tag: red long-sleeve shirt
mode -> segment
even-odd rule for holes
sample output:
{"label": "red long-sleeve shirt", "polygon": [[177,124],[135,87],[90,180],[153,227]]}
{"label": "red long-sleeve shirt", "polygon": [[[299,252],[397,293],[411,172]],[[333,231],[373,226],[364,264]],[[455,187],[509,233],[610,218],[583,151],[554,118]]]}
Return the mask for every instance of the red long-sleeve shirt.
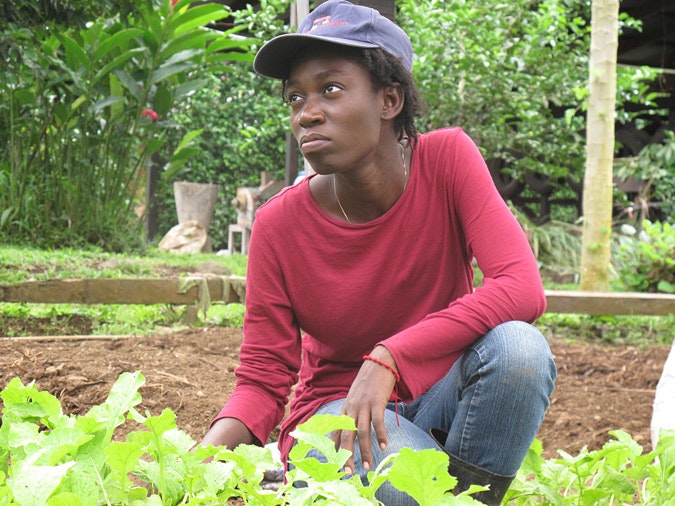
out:
{"label": "red long-sleeve shirt", "polygon": [[[446,128],[420,136],[413,150],[408,187],[393,207],[376,220],[363,224],[350,224],[327,215],[311,197],[307,180],[280,193],[258,209],[250,243],[243,342],[234,393],[216,418],[233,417],[242,421],[262,443],[284,417],[288,396],[299,377],[289,414],[283,424],[279,444],[284,458],[293,443],[289,432],[326,402],[345,397],[363,359],[379,342],[391,352],[401,376],[397,394],[406,402],[418,396],[443,377],[467,346],[498,324],[511,320],[533,321],[545,311],[545,298],[537,265],[523,231],[497,191],[481,155],[469,137],[459,128]],[[483,285],[474,290],[472,261],[474,256],[484,275]]]}

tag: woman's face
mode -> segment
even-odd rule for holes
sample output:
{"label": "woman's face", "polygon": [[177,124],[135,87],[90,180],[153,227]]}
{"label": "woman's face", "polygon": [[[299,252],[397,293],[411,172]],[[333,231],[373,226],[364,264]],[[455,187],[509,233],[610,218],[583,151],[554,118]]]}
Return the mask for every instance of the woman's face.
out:
{"label": "woman's face", "polygon": [[286,97],[290,107],[291,127],[303,154],[316,172],[326,174],[356,168],[370,161],[380,143],[384,126],[383,113],[386,103],[384,90],[374,91],[369,73],[364,67],[337,53],[320,47],[302,52],[294,61],[286,87]]}

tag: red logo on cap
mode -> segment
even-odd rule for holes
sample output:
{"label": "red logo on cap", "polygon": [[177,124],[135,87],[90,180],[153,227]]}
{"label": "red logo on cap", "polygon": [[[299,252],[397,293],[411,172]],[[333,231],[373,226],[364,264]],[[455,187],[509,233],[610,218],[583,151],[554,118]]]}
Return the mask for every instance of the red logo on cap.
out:
{"label": "red logo on cap", "polygon": [[343,21],[331,21],[332,16],[328,15],[330,16],[325,16],[317,19],[313,21],[312,26],[307,32],[311,32],[322,27],[340,25],[346,25],[350,23]]}

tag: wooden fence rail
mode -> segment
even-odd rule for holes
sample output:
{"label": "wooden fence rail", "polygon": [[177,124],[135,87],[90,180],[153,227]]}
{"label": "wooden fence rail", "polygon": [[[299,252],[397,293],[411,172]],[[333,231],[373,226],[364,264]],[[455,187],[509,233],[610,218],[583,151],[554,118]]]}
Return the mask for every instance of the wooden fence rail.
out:
{"label": "wooden fence rail", "polygon": [[228,303],[243,302],[245,295],[245,278],[237,276],[209,276],[162,279],[74,279],[35,281],[0,286],[0,302],[96,304],[190,304],[208,303],[212,301],[222,301]]}
{"label": "wooden fence rail", "polygon": [[[228,303],[243,302],[245,298],[245,278],[238,276],[209,276],[167,279],[83,279],[34,281],[0,286],[0,302],[29,303],[116,304],[195,304],[204,310],[214,300]],[[547,313],[575,313],[595,315],[664,315],[675,314],[675,295],[622,292],[588,292],[548,290],[546,294],[548,302]]]}
{"label": "wooden fence rail", "polygon": [[547,312],[552,313],[575,313],[593,315],[649,315],[653,316],[675,314],[675,295],[663,294],[654,294],[627,292],[593,292],[546,290],[546,296],[548,301]]}

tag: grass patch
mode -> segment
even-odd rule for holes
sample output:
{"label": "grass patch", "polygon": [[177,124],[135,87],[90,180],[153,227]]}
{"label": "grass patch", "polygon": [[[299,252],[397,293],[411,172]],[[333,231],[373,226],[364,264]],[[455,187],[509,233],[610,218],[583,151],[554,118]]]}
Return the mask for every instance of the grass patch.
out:
{"label": "grass patch", "polygon": [[[160,278],[183,277],[196,273],[245,276],[248,257],[242,255],[220,256],[213,254],[175,254],[152,249],[144,255],[120,255],[108,253],[96,249],[80,250],[67,249],[57,250],[46,250],[9,246],[0,246],[0,284],[14,284],[34,280],[112,278]],[[30,335],[69,335],[74,334],[111,335],[142,335],[185,327],[184,317],[189,307],[162,304],[152,305],[100,305],[3,303],[0,307],[0,336],[15,337]],[[226,304],[213,301],[206,315],[198,314],[193,326],[213,326],[242,327],[244,308],[242,304]]]}
{"label": "grass patch", "polygon": [[[188,307],[162,304],[152,305],[104,305],[40,304],[3,303],[0,307],[0,337],[19,337],[31,335],[47,335],[51,336],[72,335],[145,335],[172,330],[179,330],[186,327],[184,320]],[[193,326],[199,326],[241,328],[243,322],[244,308],[243,304],[228,304],[213,302],[205,315],[199,314],[197,320],[189,324]]]}
{"label": "grass patch", "polygon": [[620,345],[631,345],[639,347],[646,347],[652,345],[670,345],[675,337],[675,315],[655,316],[639,316],[627,315],[605,316],[574,314],[568,314],[546,313],[537,321],[536,325],[546,337],[564,339],[568,341],[581,341]]}
{"label": "grass patch", "polygon": [[246,275],[247,257],[242,255],[220,256],[213,254],[177,254],[151,249],[144,255],[123,255],[107,253],[97,249],[81,250],[68,249],[56,250],[43,250],[10,246],[0,246],[0,284],[10,284],[34,280],[112,278],[158,278],[174,276],[182,276],[199,271],[207,264],[211,270],[221,270],[215,274]]}

